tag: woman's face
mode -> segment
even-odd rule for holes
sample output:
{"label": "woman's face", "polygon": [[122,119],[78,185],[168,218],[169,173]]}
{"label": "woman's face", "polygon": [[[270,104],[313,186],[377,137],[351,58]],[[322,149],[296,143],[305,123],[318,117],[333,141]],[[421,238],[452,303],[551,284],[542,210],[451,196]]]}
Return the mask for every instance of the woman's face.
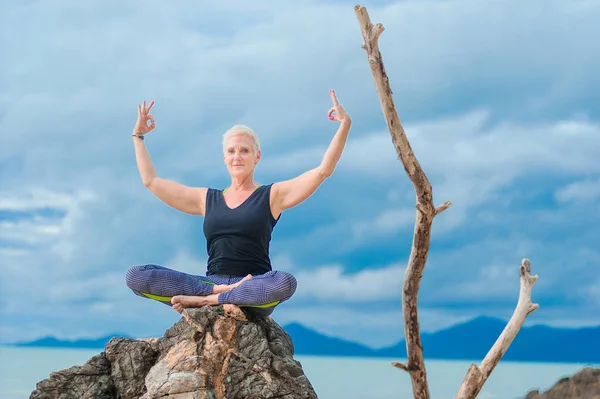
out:
{"label": "woman's face", "polygon": [[237,177],[241,177],[252,174],[256,164],[260,158],[260,152],[255,154],[252,138],[245,134],[236,134],[227,139],[224,152],[224,160],[228,170],[231,175]]}

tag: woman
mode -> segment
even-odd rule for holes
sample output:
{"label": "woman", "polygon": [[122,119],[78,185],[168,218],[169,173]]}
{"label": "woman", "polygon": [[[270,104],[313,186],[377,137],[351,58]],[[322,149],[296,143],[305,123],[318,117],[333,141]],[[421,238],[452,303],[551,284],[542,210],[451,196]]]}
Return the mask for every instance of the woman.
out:
{"label": "woman", "polygon": [[330,93],[333,104],[328,113],[329,119],[341,123],[320,165],[292,179],[265,185],[258,185],[254,180],[254,171],[261,157],[259,140],[251,129],[237,124],[223,135],[224,161],[231,177],[231,185],[225,190],[189,187],[158,177],[144,143],[144,136],[155,128],[154,117],[149,113],[154,103],[138,105],[138,119],[132,134],[138,167],[144,185],[160,199],[173,208],[189,214],[204,216],[203,230],[207,240],[208,262],[206,276],[191,275],[156,265],[135,266],[128,271],[126,277],[127,285],[138,295],[157,300],[171,306],[181,314],[183,308],[222,304],[235,304],[255,315],[269,316],[278,304],[289,299],[296,290],[297,283],[295,278],[287,272],[272,270],[269,255],[269,246],[272,231],[283,211],[299,204],[315,192],[321,183],[332,174],[343,150],[351,124],[351,118],[339,103],[332,89]]}

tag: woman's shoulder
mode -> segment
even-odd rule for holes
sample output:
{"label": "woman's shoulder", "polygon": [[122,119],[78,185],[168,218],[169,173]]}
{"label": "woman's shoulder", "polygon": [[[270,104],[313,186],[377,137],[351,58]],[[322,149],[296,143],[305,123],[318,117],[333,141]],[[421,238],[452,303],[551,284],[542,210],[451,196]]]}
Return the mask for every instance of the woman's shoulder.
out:
{"label": "woman's shoulder", "polygon": [[270,193],[273,191],[273,187],[277,185],[277,182],[269,182],[271,183],[261,185],[261,187],[266,193]]}
{"label": "woman's shoulder", "polygon": [[276,183],[272,182],[271,183],[265,184],[260,184],[259,182],[259,188],[270,189],[271,189],[271,187]]}

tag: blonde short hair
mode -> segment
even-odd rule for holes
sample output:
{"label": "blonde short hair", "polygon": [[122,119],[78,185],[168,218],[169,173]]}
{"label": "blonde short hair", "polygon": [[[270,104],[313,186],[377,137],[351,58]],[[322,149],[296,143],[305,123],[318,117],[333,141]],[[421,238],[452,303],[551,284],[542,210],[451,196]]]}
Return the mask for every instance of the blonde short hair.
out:
{"label": "blonde short hair", "polygon": [[232,127],[223,134],[223,139],[222,143],[223,147],[223,151],[225,151],[226,142],[230,137],[235,135],[242,134],[246,135],[252,139],[255,152],[257,154],[260,150],[260,143],[258,137],[252,129],[244,125],[235,125]]}

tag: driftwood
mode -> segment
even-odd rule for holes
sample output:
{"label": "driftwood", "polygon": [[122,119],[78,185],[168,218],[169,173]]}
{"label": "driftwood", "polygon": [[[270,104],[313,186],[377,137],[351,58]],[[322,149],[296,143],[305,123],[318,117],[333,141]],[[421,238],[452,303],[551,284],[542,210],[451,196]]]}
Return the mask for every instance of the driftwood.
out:
{"label": "driftwood", "polygon": [[430,232],[434,216],[440,213],[449,207],[451,203],[447,202],[436,208],[433,202],[431,185],[415,156],[409,143],[396,111],[389,82],[378,46],[378,39],[384,28],[382,24],[372,25],[367,10],[358,4],[355,9],[362,33],[364,42],[362,46],[366,51],[385,119],[398,155],[416,191],[416,218],[413,241],[410,256],[405,273],[402,304],[407,352],[407,364],[393,362],[395,366],[409,372],[412,382],[414,397],[420,399],[429,399],[429,392],[420,336],[420,328],[418,318],[418,292],[423,271],[426,263],[430,242]]}
{"label": "driftwood", "polygon": [[537,275],[531,276],[531,269],[529,260],[523,259],[520,269],[520,292],[517,306],[505,328],[479,366],[471,365],[455,399],[462,399],[475,398],[479,393],[485,382],[495,367],[503,356],[523,325],[526,318],[529,314],[537,309],[540,305],[532,303],[531,298],[531,293],[533,285],[538,279]]}
{"label": "driftwood", "polygon": [[[432,187],[427,177],[416,158],[399,119],[394,103],[389,81],[378,45],[378,39],[384,30],[382,23],[372,24],[365,6],[356,5],[354,9],[359,23],[363,38],[362,47],[366,52],[385,120],[397,153],[414,187],[416,194],[416,217],[412,247],[403,282],[402,306],[407,354],[407,363],[393,362],[392,365],[408,372],[411,379],[415,399],[430,399],[418,318],[418,291],[429,251],[431,227],[434,217],[451,206],[451,202],[446,202],[436,207],[433,202]],[[538,277],[530,275],[529,261],[524,260],[521,269],[521,292],[516,311],[497,341],[479,367],[472,365],[461,387],[457,398],[474,398],[480,391],[487,378],[506,350],[520,329],[526,316],[539,306],[531,304],[531,287]]]}

